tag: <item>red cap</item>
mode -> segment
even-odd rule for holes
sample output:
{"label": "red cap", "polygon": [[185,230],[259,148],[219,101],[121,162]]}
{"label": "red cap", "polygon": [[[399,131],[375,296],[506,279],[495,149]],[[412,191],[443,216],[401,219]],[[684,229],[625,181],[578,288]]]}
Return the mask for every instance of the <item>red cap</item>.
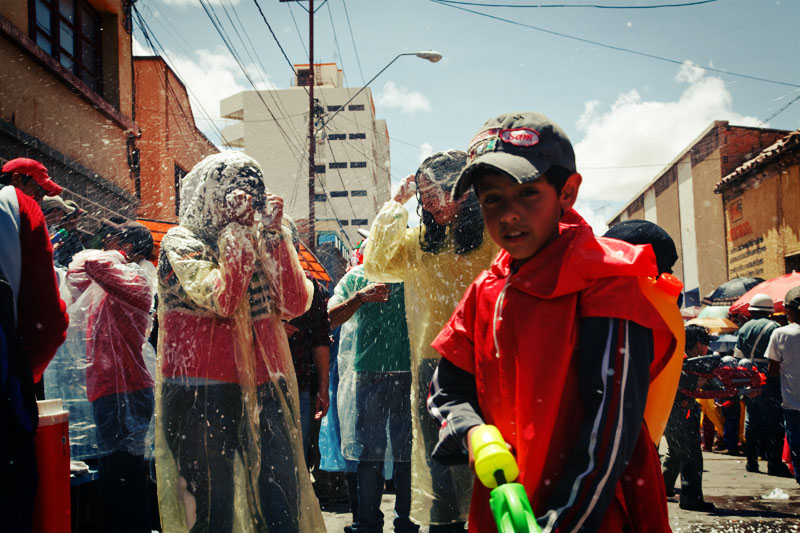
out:
{"label": "red cap", "polygon": [[51,179],[47,173],[46,167],[39,162],[28,158],[16,158],[6,163],[2,168],[2,172],[8,172],[24,174],[33,178],[45,191],[48,196],[59,196],[63,189]]}

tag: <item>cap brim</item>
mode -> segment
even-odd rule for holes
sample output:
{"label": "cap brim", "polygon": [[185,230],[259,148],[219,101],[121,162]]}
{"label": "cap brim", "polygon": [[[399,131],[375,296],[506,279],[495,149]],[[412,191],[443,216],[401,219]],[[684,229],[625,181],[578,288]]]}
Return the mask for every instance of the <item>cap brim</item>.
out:
{"label": "cap brim", "polygon": [[38,183],[45,191],[49,196],[56,196],[60,195],[63,190],[63,188],[57,184],[48,177],[44,183]]}
{"label": "cap brim", "polygon": [[528,158],[505,152],[488,152],[479,156],[471,163],[465,167],[455,184],[453,194],[454,198],[460,198],[473,184],[475,173],[480,170],[496,170],[509,175],[520,183],[528,182],[536,179],[545,174],[552,164],[549,160],[542,158]]}

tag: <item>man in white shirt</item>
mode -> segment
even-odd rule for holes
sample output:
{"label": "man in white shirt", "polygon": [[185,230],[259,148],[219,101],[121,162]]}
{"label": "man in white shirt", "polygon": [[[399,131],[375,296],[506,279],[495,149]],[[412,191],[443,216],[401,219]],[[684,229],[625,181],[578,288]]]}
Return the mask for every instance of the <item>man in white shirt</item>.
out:
{"label": "man in white shirt", "polygon": [[800,285],[788,291],[785,297],[784,305],[789,324],[774,331],[765,354],[770,361],[768,371],[771,376],[780,376],[785,428],[787,438],[791,453],[791,459],[796,480],[800,485],[800,325],[798,321],[800,314]]}

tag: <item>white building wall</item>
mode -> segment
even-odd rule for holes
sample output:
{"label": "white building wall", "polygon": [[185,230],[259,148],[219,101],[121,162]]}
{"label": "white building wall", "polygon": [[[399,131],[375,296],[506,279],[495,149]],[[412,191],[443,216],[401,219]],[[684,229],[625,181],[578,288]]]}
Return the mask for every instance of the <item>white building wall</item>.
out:
{"label": "white building wall", "polygon": [[643,200],[644,204],[644,216],[646,220],[654,224],[658,224],[657,217],[656,200],[655,189],[652,187],[645,191]]}
{"label": "white building wall", "polygon": [[685,292],[691,291],[699,288],[697,244],[695,229],[694,194],[693,190],[691,157],[687,156],[676,164],[678,184],[680,215],[681,243],[682,245],[681,256],[683,267],[683,280]]}
{"label": "white building wall", "polygon": [[[339,237],[349,249],[363,238],[356,231],[361,228],[368,230],[380,206],[388,199],[390,187],[389,176],[389,143],[385,120],[375,120],[371,91],[366,89],[355,97],[348,106],[333,117],[336,107],[344,104],[360,89],[341,87],[341,70],[325,71],[323,66],[323,86],[315,86],[315,97],[323,108],[322,121],[327,122],[318,134],[315,161],[317,167],[315,192],[320,201],[314,202],[317,233],[327,231],[344,231],[348,237]],[[242,148],[263,166],[268,189],[284,198],[285,211],[295,219],[308,219],[308,95],[305,87],[293,87],[285,90],[265,91],[245,91],[221,100],[221,116],[243,121],[222,130],[224,142],[229,146]]]}

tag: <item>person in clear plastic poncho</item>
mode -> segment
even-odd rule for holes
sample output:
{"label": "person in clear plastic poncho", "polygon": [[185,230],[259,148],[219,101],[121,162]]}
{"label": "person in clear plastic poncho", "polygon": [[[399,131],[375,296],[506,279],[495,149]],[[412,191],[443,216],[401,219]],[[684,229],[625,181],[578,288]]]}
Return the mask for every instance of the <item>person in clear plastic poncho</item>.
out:
{"label": "person in clear plastic poncho", "polygon": [[[413,442],[412,453],[412,502],[411,517],[422,524],[432,526],[431,532],[462,529],[468,513],[473,476],[467,466],[445,467],[431,460],[431,453],[438,439],[439,424],[428,415],[425,404],[430,381],[440,356],[429,345],[449,318],[468,286],[482,270],[489,267],[498,248],[485,233],[480,208],[473,192],[458,200],[452,199],[452,188],[466,162],[466,153],[452,150],[434,154],[423,162],[416,174],[405,179],[392,199],[384,205],[374,221],[364,254],[364,269],[369,280],[384,282],[404,282],[406,311],[411,349]],[[403,206],[416,193],[421,221],[420,227],[407,228],[408,213]]]}
{"label": "person in clear plastic poncho", "polygon": [[256,161],[239,152],[227,152],[206,157],[181,182],[180,225],[163,236],[158,268],[159,324],[156,454],[161,517],[164,531],[225,531],[315,532],[324,530],[320,508],[313,492],[302,452],[297,384],[282,321],[305,313],[311,301],[311,288],[300,266],[290,239],[281,232],[282,199],[266,193],[262,172]]}

